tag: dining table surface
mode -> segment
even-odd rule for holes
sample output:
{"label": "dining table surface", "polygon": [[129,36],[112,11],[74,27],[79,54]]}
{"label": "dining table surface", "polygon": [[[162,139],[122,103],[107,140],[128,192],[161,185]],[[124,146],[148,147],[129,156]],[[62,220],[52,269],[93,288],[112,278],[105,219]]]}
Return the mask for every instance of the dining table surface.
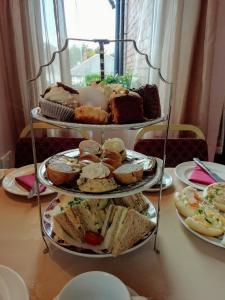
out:
{"label": "dining table surface", "polygon": [[[5,265],[13,269],[21,275],[29,289],[30,300],[53,300],[68,281],[77,275],[89,271],[98,270],[108,272],[117,276],[128,286],[135,290],[138,294],[154,300],[219,300],[225,299],[225,249],[211,244],[194,235],[184,227],[178,218],[174,204],[174,197],[175,193],[182,190],[185,186],[175,175],[174,169],[170,168],[165,170],[173,177],[173,185],[162,192],[160,215],[157,242],[157,247],[160,253],[154,252],[154,237],[137,250],[117,257],[92,258],[77,256],[63,251],[53,245],[49,245],[49,253],[44,253],[45,246],[41,235],[40,226],[39,211],[36,198],[31,199],[6,192],[0,183],[0,264]],[[157,206],[159,192],[149,192],[144,194]],[[41,196],[42,209],[46,208],[55,195]],[[6,173],[11,171],[6,169]]]}

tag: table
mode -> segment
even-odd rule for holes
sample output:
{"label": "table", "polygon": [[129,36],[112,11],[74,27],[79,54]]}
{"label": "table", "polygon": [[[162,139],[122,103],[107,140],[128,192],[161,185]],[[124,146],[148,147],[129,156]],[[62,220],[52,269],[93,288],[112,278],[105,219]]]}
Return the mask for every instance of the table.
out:
{"label": "table", "polygon": [[[69,280],[78,274],[92,270],[100,270],[112,273],[117,276],[141,295],[152,297],[153,300],[198,300],[225,299],[225,253],[224,249],[209,244],[193,235],[183,227],[176,215],[173,199],[175,191],[181,190],[184,186],[175,176],[173,169],[168,169],[174,180],[173,188],[163,191],[158,239],[159,255],[153,251],[153,239],[138,250],[134,252],[114,258],[93,259],[73,256],[51,246],[49,254],[43,254],[44,247],[39,228],[38,207],[30,200],[6,193],[0,186],[0,264],[4,264],[17,271],[24,279],[29,289],[31,300],[52,300]],[[159,194],[147,193],[154,204]],[[53,196],[42,197],[44,207],[48,202]]]}

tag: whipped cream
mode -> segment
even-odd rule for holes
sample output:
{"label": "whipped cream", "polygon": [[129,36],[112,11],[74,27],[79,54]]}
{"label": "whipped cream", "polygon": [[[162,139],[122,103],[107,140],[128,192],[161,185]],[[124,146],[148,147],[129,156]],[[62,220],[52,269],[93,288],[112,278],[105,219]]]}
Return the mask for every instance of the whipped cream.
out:
{"label": "whipped cream", "polygon": [[82,168],[82,172],[80,178],[92,179],[101,178],[105,178],[110,175],[110,171],[108,167],[107,167],[101,163],[94,163],[94,162]]}

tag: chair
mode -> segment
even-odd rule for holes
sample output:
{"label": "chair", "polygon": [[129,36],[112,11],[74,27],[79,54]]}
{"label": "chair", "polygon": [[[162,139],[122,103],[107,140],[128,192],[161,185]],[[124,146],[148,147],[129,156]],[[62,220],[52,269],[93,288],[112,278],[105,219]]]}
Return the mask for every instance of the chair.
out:
{"label": "chair", "polygon": [[[47,158],[57,153],[71,149],[78,148],[79,143],[83,140],[89,138],[88,132],[84,130],[80,130],[81,138],[73,137],[47,137],[49,136],[43,137],[35,137],[36,147],[37,162],[42,162]],[[29,136],[31,129],[29,124],[22,130],[20,134],[19,139],[16,144],[15,157],[15,167],[21,167],[25,165],[32,164],[33,162],[32,142]],[[49,124],[41,122],[36,122],[38,123],[33,123],[34,130],[39,129],[46,129],[44,130],[53,129],[60,129],[59,127]]]}
{"label": "chair", "polygon": [[[197,127],[192,125],[186,124],[173,124],[169,126],[169,134],[172,132],[191,132],[191,137],[173,138],[169,137],[167,141],[166,154],[166,160],[165,167],[175,167],[179,164],[186,161],[192,161],[193,157],[197,157],[203,160],[208,160],[208,147],[203,132]],[[154,156],[163,159],[164,142],[164,138],[150,138],[142,139],[147,132],[164,131],[167,129],[167,125],[157,124],[159,125],[152,125],[141,129],[137,132],[135,140],[134,150],[142,153],[148,155]],[[194,133],[195,137],[192,137]]]}

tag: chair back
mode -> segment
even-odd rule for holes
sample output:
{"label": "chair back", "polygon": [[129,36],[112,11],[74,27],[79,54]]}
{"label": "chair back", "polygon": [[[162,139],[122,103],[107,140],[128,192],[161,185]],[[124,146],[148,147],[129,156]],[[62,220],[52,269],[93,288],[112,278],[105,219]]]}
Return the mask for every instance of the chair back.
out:
{"label": "chair back", "polygon": [[[66,137],[60,136],[62,137],[35,137],[36,153],[37,158],[37,162],[41,162],[53,155],[67,150],[78,148],[80,142],[85,139],[89,138],[88,132],[84,130],[80,130],[81,137]],[[33,156],[31,136],[30,138],[29,136],[31,129],[29,124],[22,131],[19,139],[16,144],[15,159],[15,167],[21,167],[25,165],[32,164],[34,161]],[[39,122],[37,123],[33,123],[33,129],[60,129],[59,127],[45,123]]]}
{"label": "chair back", "polygon": [[[192,125],[186,124],[173,124],[169,126],[169,132],[174,131],[172,132],[190,131],[195,134],[194,138],[190,137],[184,138],[168,138],[167,142],[166,153],[166,167],[175,167],[179,164],[186,161],[192,161],[195,156],[202,160],[208,160],[208,147],[203,132],[197,127]],[[166,130],[167,126],[159,124],[158,125],[154,125],[141,129],[137,132],[135,141],[134,150],[144,154],[157,157],[162,159],[164,151],[164,146],[165,138],[150,138],[142,139],[147,132],[163,130]]]}

